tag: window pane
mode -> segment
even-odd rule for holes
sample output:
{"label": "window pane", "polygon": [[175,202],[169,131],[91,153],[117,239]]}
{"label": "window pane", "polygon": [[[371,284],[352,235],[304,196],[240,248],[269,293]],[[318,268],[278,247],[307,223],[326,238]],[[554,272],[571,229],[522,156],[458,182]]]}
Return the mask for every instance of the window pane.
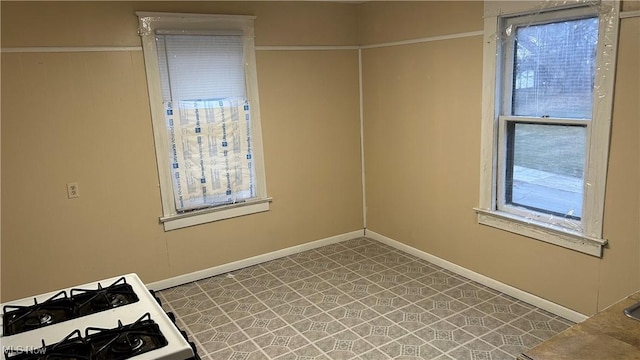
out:
{"label": "window pane", "polygon": [[546,116],[566,118],[591,118],[593,90],[598,32],[598,17],[560,22],[518,27],[516,33],[513,81],[512,115],[540,117]]}
{"label": "window pane", "polygon": [[520,206],[533,210],[574,219],[580,219],[582,207],[585,157],[586,145],[586,127],[577,126],[527,124],[510,122],[507,127],[508,136],[507,169],[506,175],[505,198],[507,204]]}

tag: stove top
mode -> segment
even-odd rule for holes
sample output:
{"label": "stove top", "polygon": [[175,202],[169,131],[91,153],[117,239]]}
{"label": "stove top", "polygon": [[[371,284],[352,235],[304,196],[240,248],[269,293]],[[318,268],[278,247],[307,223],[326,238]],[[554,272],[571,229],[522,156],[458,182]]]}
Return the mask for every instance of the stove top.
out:
{"label": "stove top", "polygon": [[92,283],[3,304],[2,328],[4,333],[0,338],[5,360],[122,360],[127,359],[138,360],[149,359],[186,360],[195,357],[191,346],[135,273],[123,276]]}
{"label": "stove top", "polygon": [[20,305],[4,305],[3,310],[3,335],[12,335],[65,321],[133,303],[139,300],[132,287],[126,281],[126,277],[121,277],[112,284],[104,288],[100,282],[95,289],[70,289],[70,298],[65,291],[61,291],[50,298],[40,303],[34,298],[34,304],[26,306]]}

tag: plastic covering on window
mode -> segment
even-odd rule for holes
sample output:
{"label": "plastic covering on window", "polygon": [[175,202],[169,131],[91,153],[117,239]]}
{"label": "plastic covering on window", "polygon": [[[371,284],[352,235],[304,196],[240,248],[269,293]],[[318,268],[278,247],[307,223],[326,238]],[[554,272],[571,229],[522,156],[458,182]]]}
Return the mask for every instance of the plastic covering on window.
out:
{"label": "plastic covering on window", "polygon": [[176,208],[179,212],[225,204],[230,204],[255,198],[255,173],[252,156],[251,125],[248,99],[239,99],[177,101],[164,103],[168,127],[169,157],[171,167]]}
{"label": "plastic covering on window", "polygon": [[[506,21],[495,36],[498,51],[497,58],[503,55],[500,50],[515,41],[512,57],[514,64],[511,84],[495,83],[498,90],[509,85],[512,96],[508,107],[500,100],[500,116],[511,116],[509,128],[504,131],[507,145],[511,149],[512,163],[506,167],[506,177],[514,182],[505,185],[505,203],[518,208],[518,214],[528,221],[552,224],[580,233],[585,233],[585,224],[581,219],[586,208],[584,195],[593,184],[584,167],[589,156],[588,134],[586,120],[597,118],[598,114],[592,113],[592,109],[610,109],[611,81],[607,78],[615,64],[615,48],[619,11],[618,4],[607,1],[545,1],[527,11],[505,15],[498,2],[492,10],[502,19],[520,18],[525,20]],[[565,19],[561,17],[549,22],[536,22],[536,16],[558,10],[562,11],[582,8],[594,14],[591,20],[588,15]],[[561,123],[534,123],[518,122],[514,117],[562,119],[566,120],[576,119],[576,125],[567,120]],[[555,73],[549,64],[540,67],[541,57],[547,57],[547,62],[552,62],[554,56],[562,51],[569,57],[560,59]],[[551,52],[542,45],[543,40],[551,41],[567,36]],[[595,75],[590,79],[578,73],[571,79],[569,71],[590,71],[589,66]],[[540,166],[527,166],[526,155],[539,158]],[[547,27],[548,36],[545,40],[538,37],[542,27]],[[544,151],[554,155],[551,164],[543,155]],[[567,152],[566,139],[573,141],[573,149]],[[591,228],[601,228],[601,218],[592,220],[599,222]],[[590,35],[595,27],[596,33],[595,38]],[[572,96],[562,96],[561,90]],[[560,168],[552,163],[561,163]],[[571,68],[564,66],[571,63]],[[604,151],[609,149],[594,149]]]}
{"label": "plastic covering on window", "polygon": [[[163,194],[163,206],[165,218],[193,210],[243,202],[252,199],[264,199],[266,190],[260,151],[261,146],[254,48],[254,16],[236,15],[162,13],[138,12],[140,33],[146,60],[157,68],[159,78],[157,84],[149,85],[154,123],[167,138],[160,137],[155,141],[167,144],[166,151],[158,151],[158,159],[168,165],[168,171],[160,175]],[[210,75],[205,77],[193,72],[195,68]],[[210,81],[211,77],[225,81]],[[172,194],[172,200],[164,194]],[[180,56],[185,52],[191,56]]]}

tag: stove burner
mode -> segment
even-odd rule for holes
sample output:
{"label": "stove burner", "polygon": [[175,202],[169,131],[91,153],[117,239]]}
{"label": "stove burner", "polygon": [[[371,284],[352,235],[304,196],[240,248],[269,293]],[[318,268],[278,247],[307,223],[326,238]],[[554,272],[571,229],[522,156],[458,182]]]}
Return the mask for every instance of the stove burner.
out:
{"label": "stove burner", "polygon": [[113,307],[116,307],[124,304],[128,301],[127,300],[125,296],[121,294],[116,294],[118,295],[109,295],[110,303]]}
{"label": "stove burner", "polygon": [[52,314],[48,312],[44,311],[40,311],[36,310],[33,315],[27,316],[25,319],[25,325],[29,327],[37,327],[48,324],[52,323],[54,318]]}
{"label": "stove burner", "polygon": [[74,317],[74,304],[67,296],[66,292],[62,291],[52,297],[39,304],[34,298],[34,305],[30,306],[14,306],[8,305],[3,308],[4,314],[3,316],[4,320],[3,325],[4,335],[11,335],[35,329],[52,324],[67,320]]}
{"label": "stove burner", "polygon": [[115,353],[122,354],[130,354],[135,352],[144,346],[145,343],[143,339],[139,337],[135,337],[132,339],[130,339],[126,336],[120,336],[117,340],[112,343],[110,350]]}

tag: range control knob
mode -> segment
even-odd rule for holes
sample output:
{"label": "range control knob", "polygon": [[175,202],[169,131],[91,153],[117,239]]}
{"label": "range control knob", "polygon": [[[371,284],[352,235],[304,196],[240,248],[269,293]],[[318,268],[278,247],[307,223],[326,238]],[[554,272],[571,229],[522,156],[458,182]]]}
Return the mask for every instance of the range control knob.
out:
{"label": "range control knob", "polygon": [[162,305],[162,303],[160,299],[156,294],[154,290],[149,290],[149,291],[152,296],[157,302],[161,307]]}
{"label": "range control knob", "polygon": [[174,324],[176,324],[176,318],[174,313],[172,312],[168,312],[166,313],[167,315]]}
{"label": "range control knob", "polygon": [[195,360],[199,360],[201,359],[198,354],[196,346],[194,342],[189,341],[189,343],[192,348],[194,354],[194,358]]}

